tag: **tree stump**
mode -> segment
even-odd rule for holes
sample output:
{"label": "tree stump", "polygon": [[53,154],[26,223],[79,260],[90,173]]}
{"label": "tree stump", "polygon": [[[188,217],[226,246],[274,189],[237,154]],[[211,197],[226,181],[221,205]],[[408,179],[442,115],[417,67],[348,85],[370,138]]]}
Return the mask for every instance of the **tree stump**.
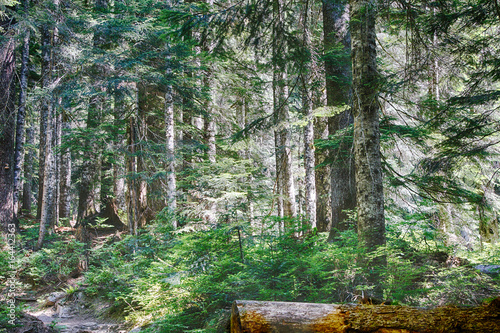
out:
{"label": "tree stump", "polygon": [[500,296],[489,304],[472,308],[463,308],[448,306],[430,309],[401,306],[348,304],[343,305],[333,304],[282,302],[236,301],[232,305],[231,324],[231,333],[248,333],[285,332],[289,333],[310,332],[318,332],[347,333],[351,332],[390,333],[457,333],[500,332]]}

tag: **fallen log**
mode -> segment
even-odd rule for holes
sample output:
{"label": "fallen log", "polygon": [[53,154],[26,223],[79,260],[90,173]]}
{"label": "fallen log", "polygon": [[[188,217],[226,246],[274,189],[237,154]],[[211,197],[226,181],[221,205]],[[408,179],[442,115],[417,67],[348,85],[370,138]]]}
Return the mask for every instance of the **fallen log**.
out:
{"label": "fallen log", "polygon": [[381,305],[297,303],[293,302],[271,302],[238,300],[233,303],[231,317],[231,333],[249,333],[284,332],[288,333],[315,332],[348,333],[352,332],[363,333],[462,333],[495,332],[500,333],[500,296],[489,304],[471,308],[463,308],[452,306],[447,306],[429,309],[403,306]]}

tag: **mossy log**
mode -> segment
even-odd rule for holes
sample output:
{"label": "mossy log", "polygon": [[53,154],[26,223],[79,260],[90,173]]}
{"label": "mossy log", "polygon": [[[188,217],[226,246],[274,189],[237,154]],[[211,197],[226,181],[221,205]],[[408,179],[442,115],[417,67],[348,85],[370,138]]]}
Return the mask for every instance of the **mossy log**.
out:
{"label": "mossy log", "polygon": [[289,333],[310,332],[329,332],[348,333],[352,332],[389,333],[439,333],[500,332],[500,297],[489,304],[471,308],[464,308],[449,306],[434,308],[419,308],[402,306],[349,304],[342,305],[332,304],[282,302],[244,301],[235,301],[232,307],[231,322],[231,333],[246,333],[285,332]]}

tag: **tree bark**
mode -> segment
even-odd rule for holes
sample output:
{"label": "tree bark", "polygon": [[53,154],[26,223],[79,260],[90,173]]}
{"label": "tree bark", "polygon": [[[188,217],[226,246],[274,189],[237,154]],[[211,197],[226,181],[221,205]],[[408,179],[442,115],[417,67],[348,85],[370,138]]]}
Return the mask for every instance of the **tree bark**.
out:
{"label": "tree bark", "polygon": [[348,304],[344,305],[307,303],[242,301],[235,301],[232,306],[231,321],[231,333],[260,333],[271,332],[275,333],[306,332],[332,332],[347,333],[351,332],[382,333],[439,333],[443,332],[452,333],[500,332],[500,297],[486,306],[485,305],[472,308],[459,308],[451,306],[427,309],[399,306],[375,305],[362,305]]}
{"label": "tree bark", "polygon": [[[57,167],[56,152],[55,148],[57,144],[57,118],[55,104],[53,100],[51,92],[54,88],[53,68],[54,60],[53,44],[57,43],[56,28],[45,24],[41,27],[42,43],[42,88],[45,90],[46,94],[42,100],[41,107],[40,155],[43,160],[40,160],[39,191],[39,203],[40,222],[39,237],[36,246],[37,250],[41,248],[44,242],[46,234],[52,230],[57,220],[57,186],[58,182],[57,175]],[[58,2],[53,2],[57,6]]]}
{"label": "tree bark", "polygon": [[[346,0],[323,0],[325,62],[327,105],[341,107],[349,105],[349,99],[352,75],[350,61],[350,53],[351,41],[348,26],[348,6]],[[345,134],[338,149],[329,153],[330,158],[333,162],[331,166],[331,189],[330,202],[332,215],[330,233],[330,239],[334,238],[338,231],[346,230],[348,225],[344,222],[348,217],[345,211],[356,209],[356,201],[354,163],[352,156],[352,141]],[[330,135],[335,135],[353,123],[351,110],[347,110],[328,118],[328,130]]]}
{"label": "tree bark", "polygon": [[33,121],[34,120],[30,119],[31,122],[29,127],[26,128],[26,147],[27,147],[24,159],[24,177],[22,201],[22,210],[25,214],[29,214],[31,211],[33,199],[33,165],[35,158],[34,144],[35,142],[35,131],[33,125]]}
{"label": "tree bark", "polygon": [[[316,213],[316,195],[315,170],[314,135],[313,108],[312,99],[309,88],[310,82],[311,60],[309,56],[305,61],[302,74],[302,106],[304,115],[307,122],[304,128],[304,143],[305,191],[305,205],[306,217],[311,228],[317,228]],[[309,9],[309,1],[305,0],[303,23],[303,46],[305,51],[311,49],[311,43],[308,19]]]}
{"label": "tree bark", "polygon": [[[281,206],[283,217],[296,217],[297,213],[297,209],[295,201],[295,189],[292,169],[291,136],[288,123],[289,118],[287,101],[288,91],[286,81],[286,71],[282,59],[280,59],[284,45],[282,44],[283,36],[283,19],[282,14],[283,0],[273,0],[273,17],[274,21],[273,32],[273,98],[275,121],[277,128],[275,131],[277,192],[280,196]],[[280,203],[277,208],[280,210]]]}
{"label": "tree bark", "polygon": [[[14,158],[14,195],[13,200],[14,214],[18,213],[19,194],[21,189],[21,171],[23,163],[25,134],[25,124],[26,102],[28,83],[28,73],[29,51],[30,33],[27,28],[24,33],[23,44],[21,55],[21,70],[19,75],[20,83],[19,104],[17,116],[16,131],[16,138]],[[22,2],[26,14],[28,10],[28,1],[26,0]]]}
{"label": "tree bark", "polygon": [[[332,216],[331,207],[331,169],[330,165],[326,165],[315,169],[316,201],[317,199],[316,208],[316,212],[317,228],[319,232],[322,232],[330,230],[331,224],[331,214]],[[328,119],[325,117],[317,117],[314,121],[314,131],[315,139],[328,139]],[[315,159],[317,165],[322,164],[327,158],[327,153],[315,150]]]}
{"label": "tree bark", "polygon": [[[71,181],[72,167],[71,154],[68,148],[60,152],[60,171],[59,194],[59,214],[60,218],[71,219]],[[71,128],[71,122],[67,114],[65,112],[62,116],[62,122],[61,126],[62,130],[61,140],[63,144],[68,134],[68,132]]]}
{"label": "tree bark", "polygon": [[137,236],[138,217],[137,196],[136,192],[137,188],[136,183],[136,168],[135,143],[136,139],[135,128],[135,118],[131,116],[129,119],[129,123],[127,129],[127,139],[128,153],[126,157],[127,193],[126,191],[127,212],[129,233],[134,236]]}
{"label": "tree bark", "polygon": [[[175,162],[175,123],[174,112],[173,93],[172,86],[168,85],[166,88],[165,99],[165,122],[166,144],[166,161],[167,183],[167,187],[166,204],[171,215],[173,228],[176,229],[178,225],[177,219],[175,217],[177,206],[176,185]],[[167,71],[167,75],[171,75],[172,71],[169,65]],[[168,60],[170,60],[169,56]]]}
{"label": "tree bark", "polygon": [[10,27],[10,21],[7,16],[4,20],[0,21],[0,27],[5,29],[6,33],[4,33],[0,42],[0,164],[0,225],[3,231],[7,234],[9,225],[15,222],[15,214],[13,204],[14,187],[13,178],[14,163],[13,159],[14,147],[14,121],[15,117],[14,96],[15,54],[15,39],[12,31]]}
{"label": "tree bark", "polygon": [[[358,238],[361,246],[368,251],[374,251],[379,247],[385,245],[385,229],[384,206],[380,144],[379,111],[378,92],[379,78],[376,61],[376,34],[375,29],[376,3],[369,0],[350,0],[351,20],[353,85],[354,131],[354,150],[356,174],[356,186]],[[367,269],[373,273],[368,278],[373,285],[378,285],[379,276],[375,273],[378,268],[386,265],[386,256],[379,256],[370,262],[366,261]],[[382,291],[375,288],[374,295],[378,296]]]}

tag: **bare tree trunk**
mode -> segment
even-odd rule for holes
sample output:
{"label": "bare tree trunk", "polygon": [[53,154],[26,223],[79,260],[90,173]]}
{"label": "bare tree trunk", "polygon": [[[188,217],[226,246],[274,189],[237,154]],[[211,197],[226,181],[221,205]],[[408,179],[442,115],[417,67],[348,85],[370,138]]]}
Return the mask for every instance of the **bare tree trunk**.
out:
{"label": "bare tree trunk", "polygon": [[[42,37],[42,87],[46,92],[41,104],[41,130],[40,134],[41,140],[40,150],[44,149],[43,156],[44,160],[43,165],[43,171],[39,183],[43,186],[39,189],[43,194],[39,195],[40,219],[39,237],[36,246],[37,250],[42,247],[47,233],[51,233],[58,218],[57,211],[57,192],[58,188],[57,167],[56,147],[58,139],[58,121],[55,104],[51,92],[55,87],[56,82],[53,78],[54,74],[54,70],[53,66],[55,61],[53,49],[57,42],[57,31],[55,27],[50,27],[44,24],[41,29]],[[58,6],[58,1],[54,1],[54,5]],[[43,128],[46,132],[41,132]]]}
{"label": "bare tree trunk", "polygon": [[33,196],[33,165],[35,158],[34,144],[35,142],[35,135],[33,125],[33,121],[34,120],[30,119],[31,122],[29,127],[26,128],[26,144],[27,148],[24,160],[24,177],[22,201],[22,210],[25,214],[29,214],[31,212]]}
{"label": "bare tree trunk", "polygon": [[[166,157],[167,187],[166,204],[172,217],[172,224],[175,230],[179,225],[175,216],[177,207],[176,186],[175,163],[175,128],[174,107],[172,86],[168,84],[165,95],[165,121],[166,143]],[[167,70],[167,75],[171,75],[170,65]],[[168,60],[170,60],[169,56]]]}
{"label": "bare tree trunk", "polygon": [[14,163],[13,159],[14,147],[14,121],[15,117],[14,94],[15,54],[15,39],[13,36],[13,32],[10,28],[10,21],[8,17],[4,20],[0,21],[0,27],[6,29],[0,41],[0,164],[0,227],[7,234],[10,224],[14,223],[15,219],[15,215],[13,203],[14,188],[13,177]]}
{"label": "bare tree trunk", "polygon": [[[313,228],[317,228],[316,214],[316,196],[315,169],[314,136],[313,107],[312,102],[312,97],[309,91],[311,65],[310,67],[311,59],[306,59],[306,64],[305,62],[302,75],[302,102],[303,112],[306,119],[307,123],[304,129],[304,147],[305,187],[305,195],[306,217],[309,221],[310,226]],[[305,2],[303,25],[303,45],[304,49],[310,49],[311,45],[308,18],[309,10],[309,1],[307,0]]]}
{"label": "bare tree trunk", "polygon": [[43,107],[48,109],[47,130],[45,135],[46,139],[44,171],[43,194],[41,205],[41,212],[39,236],[36,246],[39,250],[43,245],[47,232],[50,232],[56,218],[57,180],[57,167],[55,149],[57,133],[55,109],[50,101],[44,101],[45,106]]}
{"label": "bare tree trunk", "polygon": [[[327,231],[331,226],[331,214],[332,216],[331,207],[331,176],[330,165],[326,165],[315,169],[316,203],[316,212],[317,228],[319,232]],[[314,121],[314,133],[315,139],[328,139],[328,119],[325,117],[317,117]],[[317,165],[322,164],[327,159],[327,153],[315,151],[315,160]]]}
{"label": "bare tree trunk", "polygon": [[127,131],[127,139],[128,153],[126,159],[127,187],[126,197],[127,207],[128,224],[129,232],[132,235],[137,236],[138,217],[137,196],[136,192],[137,188],[136,183],[136,155],[135,148],[136,142],[135,125],[135,121],[134,117],[130,117],[128,126]]}
{"label": "bare tree trunk", "polygon": [[[16,131],[16,138],[14,158],[14,195],[13,200],[14,214],[18,214],[19,210],[18,206],[19,200],[19,195],[21,188],[21,169],[22,169],[24,153],[25,129],[26,100],[28,84],[28,72],[29,50],[30,33],[27,28],[24,34],[22,51],[21,56],[21,71],[19,76],[20,82],[19,104],[17,116]],[[28,9],[28,1],[24,0],[22,4],[26,13]]]}
{"label": "bare tree trunk", "polygon": [[[356,194],[358,209],[358,218],[357,225],[360,244],[368,251],[373,251],[385,244],[385,229],[384,206],[380,144],[379,111],[378,92],[379,78],[376,61],[376,34],[375,29],[376,3],[369,0],[350,0],[351,19],[353,86],[354,114],[354,152],[356,167]],[[368,278],[375,286],[380,286],[380,277],[375,271],[386,265],[386,256],[380,256],[366,263],[369,270],[373,272]],[[380,296],[381,290],[376,287],[373,292],[376,296]]]}
{"label": "bare tree trunk", "polygon": [[[71,218],[71,181],[72,167],[71,154],[69,150],[70,149],[66,149],[60,153],[60,172],[59,195],[59,214],[60,218],[69,219]],[[63,112],[62,117],[62,122],[61,127],[63,132],[61,137],[61,141],[64,142],[68,136],[68,132],[71,128],[71,122],[67,114]]]}
{"label": "bare tree trunk", "polygon": [[[47,105],[48,101],[43,100],[40,110],[40,124],[39,155],[38,190],[37,211],[36,218],[40,220],[41,216],[42,205],[44,193],[45,170],[46,156],[45,157],[47,141],[46,133],[49,130],[48,125],[48,115],[49,109]],[[42,84],[42,88],[48,88],[51,78],[52,73],[51,64],[51,33],[48,25],[45,24],[40,28],[41,40]]]}
{"label": "bare tree trunk", "polygon": [[[281,42],[284,30],[282,14],[283,0],[273,0],[273,17],[274,21],[273,32],[273,94],[274,113],[277,128],[275,131],[276,157],[277,191],[282,199],[282,209],[284,217],[297,217],[297,209],[295,199],[295,189],[292,170],[291,137],[288,122],[289,118],[287,102],[287,98],[288,94],[286,82],[286,69],[278,59],[284,50]],[[280,209],[280,202],[277,207]]]}

